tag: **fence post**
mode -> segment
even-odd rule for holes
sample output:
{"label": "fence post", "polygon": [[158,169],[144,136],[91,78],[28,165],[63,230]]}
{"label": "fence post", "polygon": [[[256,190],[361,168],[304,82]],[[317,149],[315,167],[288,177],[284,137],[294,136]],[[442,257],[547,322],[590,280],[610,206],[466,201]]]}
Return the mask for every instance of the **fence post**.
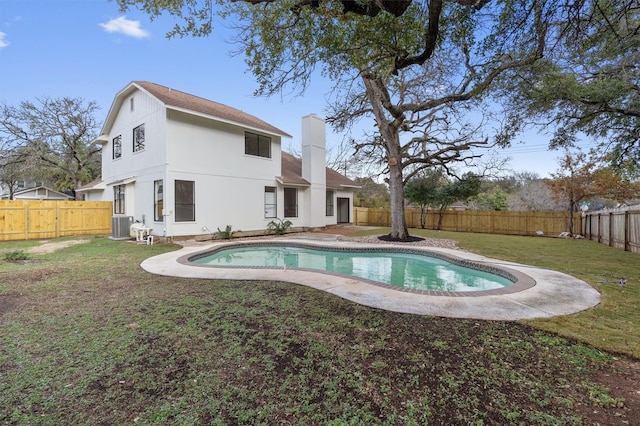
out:
{"label": "fence post", "polygon": [[23,209],[25,227],[24,234],[25,240],[28,240],[30,232],[29,233],[30,225],[30,218],[29,203],[25,202],[23,202],[24,210]]}
{"label": "fence post", "polygon": [[630,213],[627,209],[627,211],[625,211],[624,224],[625,229],[624,230],[624,251],[631,251],[630,242],[631,223],[630,220]]}
{"label": "fence post", "polygon": [[54,204],[54,230],[55,238],[61,237],[60,236],[60,214],[59,209],[60,201],[55,201]]}
{"label": "fence post", "polygon": [[613,227],[614,217],[613,212],[609,212],[609,231],[608,229],[609,235],[609,239],[608,244],[611,248],[613,245],[613,231],[614,231]]}

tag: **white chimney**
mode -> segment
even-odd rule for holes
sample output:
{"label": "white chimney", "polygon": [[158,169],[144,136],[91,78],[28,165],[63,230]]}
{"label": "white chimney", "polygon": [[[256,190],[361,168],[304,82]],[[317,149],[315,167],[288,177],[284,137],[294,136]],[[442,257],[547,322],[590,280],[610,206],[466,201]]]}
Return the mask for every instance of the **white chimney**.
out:
{"label": "white chimney", "polygon": [[302,118],[302,177],[310,183],[310,187],[304,203],[305,225],[311,227],[322,227],[326,226],[326,148],[325,121],[313,113]]}

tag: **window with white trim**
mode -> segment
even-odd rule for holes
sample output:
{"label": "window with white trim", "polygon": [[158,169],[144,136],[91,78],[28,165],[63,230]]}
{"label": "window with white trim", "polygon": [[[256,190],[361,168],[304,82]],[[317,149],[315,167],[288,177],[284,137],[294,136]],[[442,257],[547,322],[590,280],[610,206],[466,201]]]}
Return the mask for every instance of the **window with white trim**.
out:
{"label": "window with white trim", "polygon": [[133,152],[138,152],[144,150],[145,146],[145,127],[143,123],[133,129]]}
{"label": "window with white trim", "polygon": [[298,217],[298,207],[297,188],[284,188],[284,217]]}
{"label": "window with white trim", "polygon": [[163,211],[164,207],[163,200],[163,180],[155,180],[154,183],[154,221],[161,222],[163,221]]}
{"label": "window with white trim", "polygon": [[326,216],[334,216],[334,191],[328,191],[330,190],[326,191]]}
{"label": "window with white trim", "polygon": [[175,221],[178,222],[195,221],[195,182],[191,181],[177,180],[175,182]]}
{"label": "window with white trim", "polygon": [[117,159],[121,157],[122,153],[122,137],[123,136],[119,135],[114,138],[113,139],[112,155],[112,159]]}
{"label": "window with white trim", "polygon": [[245,132],[245,154],[250,155],[263,157],[267,158],[271,158],[271,138],[269,137],[249,132]]}
{"label": "window with white trim", "polygon": [[277,218],[277,196],[276,187],[265,187],[264,200],[264,208],[265,218]]}
{"label": "window with white trim", "polygon": [[113,187],[114,191],[114,200],[113,204],[114,214],[125,214],[125,185],[116,185]]}

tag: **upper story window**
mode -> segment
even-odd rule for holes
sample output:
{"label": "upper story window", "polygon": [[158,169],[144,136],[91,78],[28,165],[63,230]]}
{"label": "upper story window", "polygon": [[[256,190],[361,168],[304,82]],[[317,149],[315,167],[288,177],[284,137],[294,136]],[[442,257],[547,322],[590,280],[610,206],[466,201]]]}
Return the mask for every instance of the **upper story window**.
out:
{"label": "upper story window", "polygon": [[267,158],[271,158],[271,138],[269,137],[249,132],[245,132],[245,154],[250,155],[263,157]]}
{"label": "upper story window", "polygon": [[143,151],[145,147],[145,128],[143,123],[142,125],[138,126],[133,129],[133,152]]}
{"label": "upper story window", "polygon": [[134,110],[134,99],[132,96],[130,99],[130,112],[133,112]]}
{"label": "upper story window", "polygon": [[112,158],[115,159],[120,158],[122,154],[122,136],[120,135],[114,138],[113,139],[113,147]]}

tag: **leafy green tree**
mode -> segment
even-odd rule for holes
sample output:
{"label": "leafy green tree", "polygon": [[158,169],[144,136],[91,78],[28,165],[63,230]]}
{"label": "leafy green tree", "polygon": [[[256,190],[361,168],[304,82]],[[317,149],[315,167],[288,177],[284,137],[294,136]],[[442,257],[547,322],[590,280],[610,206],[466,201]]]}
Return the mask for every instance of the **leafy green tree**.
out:
{"label": "leafy green tree", "polygon": [[422,176],[411,179],[407,184],[405,192],[408,200],[419,205],[421,210],[421,215],[420,222],[423,229],[425,228],[426,215],[429,207],[434,207],[438,209],[439,215],[437,229],[441,229],[444,213],[455,201],[465,201],[471,197],[477,195],[480,188],[480,178],[472,174],[466,174],[462,178],[458,179],[449,180],[441,170],[436,169],[428,171]]}
{"label": "leafy green tree", "polygon": [[420,176],[415,176],[407,182],[405,189],[405,193],[407,200],[411,203],[419,206],[420,210],[420,227],[425,230],[426,222],[426,218],[429,207],[436,203],[439,193],[446,182],[446,178],[441,170],[435,169],[424,171]]}
{"label": "leafy green tree", "polygon": [[560,22],[561,26],[553,33],[558,35],[554,49],[542,60],[529,69],[506,75],[502,85],[504,98],[509,100],[506,108],[512,113],[502,135],[508,139],[513,138],[529,124],[534,124],[554,131],[550,147],[572,147],[582,137],[600,142],[599,152],[607,154],[607,160],[617,168],[638,168],[640,164],[640,20],[640,2],[636,0],[586,0],[569,3],[571,7],[564,8],[566,15]]}
{"label": "leafy green tree", "polygon": [[499,187],[495,186],[489,191],[481,192],[471,199],[470,203],[470,207],[474,210],[501,211],[504,211],[508,209],[508,194]]}
{"label": "leafy green tree", "polygon": [[73,191],[83,184],[96,178],[100,174],[101,146],[91,143],[98,136],[99,126],[94,115],[98,107],[96,103],[66,97],[54,99],[50,98],[38,99],[36,103],[25,101],[16,106],[1,105],[0,110],[0,136],[4,150],[14,154],[27,155],[30,163],[48,172],[57,182],[56,189],[63,191],[69,190]]}
{"label": "leafy green tree", "polygon": [[389,206],[389,192],[387,186],[384,184],[375,182],[372,178],[366,178],[358,177],[360,178],[353,179],[360,188],[356,189],[354,195],[354,205],[360,207],[376,208]]}
{"label": "leafy green tree", "polygon": [[[534,63],[544,52],[548,23],[556,9],[542,0],[485,1],[473,2],[467,0],[394,2],[374,1],[315,1],[271,0],[273,1],[217,2],[222,18],[237,19],[237,39],[248,65],[259,83],[258,95],[270,95],[290,90],[302,93],[318,69],[335,83],[329,121],[339,130],[364,118],[374,122],[375,131],[355,148],[367,150],[383,164],[388,175],[391,210],[391,238],[402,240],[409,237],[404,214],[404,183],[423,168],[442,167],[457,161],[469,161],[480,155],[471,149],[488,145],[488,139],[467,121],[468,109],[475,108],[482,95],[498,76],[505,71]],[[156,17],[166,10],[181,19],[170,35],[207,35],[211,30],[211,15],[214,11],[210,1],[184,0],[117,0],[122,7],[137,6]]]}

